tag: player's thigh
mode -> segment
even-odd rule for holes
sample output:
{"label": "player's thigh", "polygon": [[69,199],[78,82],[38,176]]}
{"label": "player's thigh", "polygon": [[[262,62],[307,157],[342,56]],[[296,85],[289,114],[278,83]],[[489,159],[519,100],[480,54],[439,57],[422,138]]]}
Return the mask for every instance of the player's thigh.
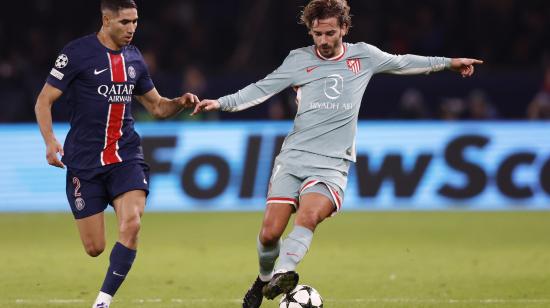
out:
{"label": "player's thigh", "polygon": [[145,208],[146,200],[146,192],[142,190],[133,190],[126,192],[119,195],[112,201],[113,206],[115,210],[119,224],[127,223],[135,221],[138,223],[140,218],[143,214]]}
{"label": "player's thigh", "polygon": [[315,192],[311,192],[302,195],[300,198],[300,205],[297,212],[295,220],[295,224],[312,229],[316,227],[318,223],[331,216],[336,211],[336,207],[332,199],[325,194]]}
{"label": "player's thigh", "polygon": [[92,256],[96,256],[100,254],[104,251],[105,247],[105,231],[104,216],[103,212],[101,212],[81,219],[76,219],[76,223],[80,236],[84,248],[88,254]]}
{"label": "player's thigh", "polygon": [[130,220],[139,219],[143,213],[146,203],[146,199],[149,189],[148,185],[149,175],[149,168],[145,163],[139,162],[121,166],[114,169],[112,171],[106,179],[107,190],[109,191],[111,202],[114,208],[120,223],[127,222]]}

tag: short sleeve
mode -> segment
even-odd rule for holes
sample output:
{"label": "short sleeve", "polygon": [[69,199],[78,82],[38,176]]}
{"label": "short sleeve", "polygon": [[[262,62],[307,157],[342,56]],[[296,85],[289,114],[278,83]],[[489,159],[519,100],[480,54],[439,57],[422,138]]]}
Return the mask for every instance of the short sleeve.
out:
{"label": "short sleeve", "polygon": [[47,83],[57,88],[62,91],[65,91],[80,72],[80,65],[83,65],[78,57],[79,53],[75,45],[67,45],[61,52],[56,59],[52,68],[47,78]]}
{"label": "short sleeve", "polygon": [[136,87],[134,93],[134,94],[140,96],[145,94],[150,91],[155,87],[149,72],[146,64],[142,56],[138,50],[140,60],[141,72],[140,76],[136,82]]}

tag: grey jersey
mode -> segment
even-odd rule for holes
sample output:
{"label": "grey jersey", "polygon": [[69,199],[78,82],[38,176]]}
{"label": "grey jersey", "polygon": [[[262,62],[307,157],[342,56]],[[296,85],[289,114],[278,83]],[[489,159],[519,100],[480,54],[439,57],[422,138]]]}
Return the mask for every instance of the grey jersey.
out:
{"label": "grey jersey", "polygon": [[283,151],[293,149],[338,158],[355,161],[355,139],[359,109],[364,92],[371,77],[378,73],[387,73],[408,75],[413,74],[427,74],[440,71],[450,66],[451,59],[440,57],[424,57],[413,55],[393,55],[384,52],[374,46],[364,43],[351,44],[344,43],[343,54],[332,59],[321,58],[313,45],[291,51],[280,67],[263,79],[242,89],[236,93],[219,98],[221,110],[232,112],[243,110],[261,103],[288,87],[292,86],[297,92],[298,111],[295,117],[293,129],[286,138],[282,148]]}

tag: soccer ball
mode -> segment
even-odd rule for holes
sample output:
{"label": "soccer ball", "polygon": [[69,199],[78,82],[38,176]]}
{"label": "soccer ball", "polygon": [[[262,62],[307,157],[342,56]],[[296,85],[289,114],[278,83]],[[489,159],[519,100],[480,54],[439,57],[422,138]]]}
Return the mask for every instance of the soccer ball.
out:
{"label": "soccer ball", "polygon": [[306,285],[297,285],[295,289],[281,298],[279,308],[323,308],[323,301],[321,296],[313,287]]}

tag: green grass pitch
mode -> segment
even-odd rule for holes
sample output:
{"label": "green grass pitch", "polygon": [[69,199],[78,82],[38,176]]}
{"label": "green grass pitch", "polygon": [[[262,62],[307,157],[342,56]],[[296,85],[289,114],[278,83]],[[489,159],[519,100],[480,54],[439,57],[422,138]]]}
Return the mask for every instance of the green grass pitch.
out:
{"label": "green grass pitch", "polygon": [[[314,286],[323,295],[327,308],[381,307],[550,307],[550,212],[344,212],[325,222],[318,228],[310,251],[298,269],[302,283]],[[240,307],[239,300],[257,274],[255,239],[261,221],[262,213],[145,213],[137,259],[131,272],[115,298],[112,308],[137,307]],[[97,259],[85,256],[71,214],[0,214],[0,307],[90,307],[100,286],[107,266],[110,248],[116,239],[114,215],[108,214],[108,250]],[[266,301],[262,307],[278,307],[278,301]]]}

